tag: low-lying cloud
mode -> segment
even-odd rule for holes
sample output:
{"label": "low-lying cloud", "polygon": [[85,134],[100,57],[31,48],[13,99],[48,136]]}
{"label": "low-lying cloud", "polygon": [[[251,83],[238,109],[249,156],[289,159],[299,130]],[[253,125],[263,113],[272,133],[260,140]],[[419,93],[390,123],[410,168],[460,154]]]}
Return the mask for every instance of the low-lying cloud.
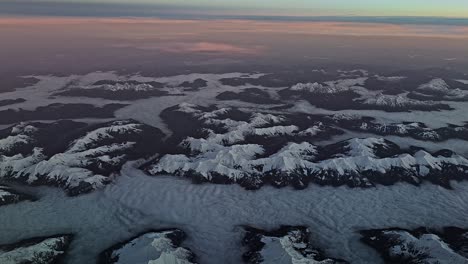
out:
{"label": "low-lying cloud", "polygon": [[262,46],[242,46],[233,44],[217,42],[203,42],[171,42],[154,44],[150,43],[142,44],[119,44],[114,47],[133,47],[138,49],[149,50],[157,50],[165,52],[174,53],[194,53],[217,54],[221,53],[236,54],[247,54],[251,55],[263,53],[262,52],[266,48]]}

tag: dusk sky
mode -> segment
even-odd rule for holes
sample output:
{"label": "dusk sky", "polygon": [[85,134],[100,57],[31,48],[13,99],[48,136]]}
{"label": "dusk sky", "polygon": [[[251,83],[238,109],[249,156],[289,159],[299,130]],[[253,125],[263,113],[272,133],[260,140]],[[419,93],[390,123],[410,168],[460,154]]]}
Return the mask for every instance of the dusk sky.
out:
{"label": "dusk sky", "polygon": [[468,44],[468,0],[414,0],[410,1],[398,0],[331,0],[327,1],[309,0],[240,0],[236,1],[218,0],[130,0],[0,0],[0,35],[4,36],[0,53],[0,60],[10,62],[8,71],[27,73],[34,71],[54,72],[87,71],[91,68],[113,70],[117,64],[127,68],[153,68],[157,63],[164,70],[178,69],[183,65],[210,65],[220,62],[224,65],[247,65],[260,62],[266,65],[287,60],[295,61],[346,62],[374,64],[383,61],[406,65],[465,65]]}
{"label": "dusk sky", "polygon": [[[172,0],[137,0],[133,1],[115,0],[57,0],[53,1],[31,0],[7,0],[0,3],[0,13],[10,15],[61,15],[65,16],[74,15],[92,14],[96,16],[126,16],[137,16],[139,10],[142,16],[155,15],[185,14],[196,15],[264,15],[287,16],[424,16],[451,17],[468,18],[468,1],[464,0],[410,0],[358,0],[354,1],[340,0],[319,1],[315,0],[278,0],[274,1],[260,0],[240,0],[236,1],[220,0],[196,0],[192,1]],[[144,10],[139,8],[143,5],[145,6]]]}

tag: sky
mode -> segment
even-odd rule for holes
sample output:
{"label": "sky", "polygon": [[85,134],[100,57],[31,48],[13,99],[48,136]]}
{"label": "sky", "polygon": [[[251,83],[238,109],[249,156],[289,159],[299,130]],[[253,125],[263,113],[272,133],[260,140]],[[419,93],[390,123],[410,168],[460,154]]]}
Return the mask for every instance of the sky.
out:
{"label": "sky", "polygon": [[176,14],[181,15],[205,15],[220,16],[224,15],[251,16],[376,16],[400,16],[447,17],[468,18],[468,0],[462,0],[330,0],[238,0],[234,1],[230,0],[134,0],[130,1],[118,0],[1,0],[0,5],[0,14],[7,15],[46,15],[81,16],[85,15],[92,16],[167,16]]}

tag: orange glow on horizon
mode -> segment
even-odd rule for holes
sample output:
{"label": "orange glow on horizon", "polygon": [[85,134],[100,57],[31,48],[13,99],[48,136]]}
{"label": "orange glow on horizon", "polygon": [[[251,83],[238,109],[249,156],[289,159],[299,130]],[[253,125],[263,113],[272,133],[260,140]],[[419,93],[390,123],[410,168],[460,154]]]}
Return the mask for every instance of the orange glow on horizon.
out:
{"label": "orange glow on horizon", "polygon": [[[174,34],[174,30],[178,30],[182,32],[189,30],[192,34],[212,32],[264,33],[268,33],[272,32],[277,33],[311,35],[378,36],[400,36],[458,38],[468,38],[468,26],[462,26],[412,25],[402,25],[378,23],[334,22],[309,22],[236,20],[216,20],[216,24],[211,20],[184,20],[149,18],[93,18],[71,17],[0,17],[0,25],[5,26],[25,26],[29,27],[42,26],[52,26],[59,28],[64,25],[76,25],[89,26],[91,31],[95,27],[99,27],[106,26],[110,27],[119,25],[125,27],[146,26],[167,27],[167,32]],[[185,26],[190,24],[190,30]]]}

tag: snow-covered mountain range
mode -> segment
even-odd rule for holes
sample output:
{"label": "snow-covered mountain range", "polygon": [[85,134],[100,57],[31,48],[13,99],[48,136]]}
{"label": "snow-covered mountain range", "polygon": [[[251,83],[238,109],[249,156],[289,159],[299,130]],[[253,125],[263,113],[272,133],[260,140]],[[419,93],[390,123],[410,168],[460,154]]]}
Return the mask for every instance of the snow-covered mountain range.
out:
{"label": "snow-covered mountain range", "polygon": [[245,235],[243,240],[243,244],[247,249],[243,256],[244,263],[253,264],[258,264],[262,263],[269,264],[298,263],[321,264],[343,264],[348,263],[347,261],[330,258],[324,255],[320,249],[314,247],[313,243],[310,239],[311,233],[306,227],[296,226],[282,226],[281,228],[271,231],[266,231],[250,227],[245,227]]}
{"label": "snow-covered mountain range", "polygon": [[406,263],[410,264],[431,263],[439,263],[464,264],[468,263],[468,231],[460,228],[452,227],[448,227],[441,230],[433,230],[425,228],[421,228],[414,230],[408,230],[393,228],[394,229],[369,230],[361,232],[363,236],[362,241],[374,248],[380,253],[387,263]]}
{"label": "snow-covered mountain range", "polygon": [[50,264],[59,263],[62,261],[72,239],[72,235],[56,235],[58,236],[43,237],[28,239],[7,245],[0,245],[0,263],[5,264],[17,264],[21,263],[42,264]]}
{"label": "snow-covered mountain range", "polygon": [[256,189],[265,184],[271,184],[279,187],[291,185],[297,188],[304,188],[310,182],[326,185],[347,185],[353,187],[370,187],[376,184],[392,184],[402,180],[416,185],[424,181],[428,181],[450,188],[450,180],[466,180],[468,176],[468,160],[464,157],[447,150],[442,150],[432,153],[420,148],[401,149],[397,144],[382,138],[355,138],[323,146],[313,145],[313,140],[323,133],[322,137],[340,133],[336,129],[319,122],[305,129],[305,123],[284,125],[288,117],[269,114],[255,113],[244,121],[227,118],[228,114],[233,109],[205,109],[194,105],[182,104],[171,110],[187,115],[202,124],[203,132],[198,137],[188,136],[179,143],[180,153],[168,154],[161,157],[146,169],[151,175],[168,174],[191,178],[198,182],[237,183],[248,189]]}
{"label": "snow-covered mountain range", "polygon": [[22,123],[1,131],[3,137],[0,141],[0,177],[7,180],[11,180],[31,185],[46,185],[59,186],[72,195],[90,191],[101,187],[110,182],[114,173],[118,173],[122,165],[127,161],[150,156],[158,147],[163,136],[158,129],[130,120],[123,120],[95,125],[91,125],[70,121],[62,121],[51,123]]}
{"label": "snow-covered mountain range", "polygon": [[167,230],[147,232],[129,240],[118,244],[108,249],[101,254],[99,264],[126,264],[130,263],[137,264],[194,264],[196,257],[190,250],[181,246],[182,243],[185,239],[186,234],[182,231],[177,229],[171,229]]}

